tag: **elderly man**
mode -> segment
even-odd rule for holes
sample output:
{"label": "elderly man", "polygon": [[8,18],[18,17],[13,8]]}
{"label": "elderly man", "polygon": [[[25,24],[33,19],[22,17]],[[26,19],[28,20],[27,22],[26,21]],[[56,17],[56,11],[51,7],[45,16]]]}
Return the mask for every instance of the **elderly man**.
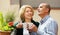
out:
{"label": "elderly man", "polygon": [[46,3],[41,3],[38,8],[38,15],[42,18],[40,22],[40,24],[38,28],[38,32],[37,30],[38,35],[57,35],[58,30],[58,26],[55,20],[52,19],[54,18],[51,18],[49,14],[50,14],[50,9],[51,11],[50,5]]}

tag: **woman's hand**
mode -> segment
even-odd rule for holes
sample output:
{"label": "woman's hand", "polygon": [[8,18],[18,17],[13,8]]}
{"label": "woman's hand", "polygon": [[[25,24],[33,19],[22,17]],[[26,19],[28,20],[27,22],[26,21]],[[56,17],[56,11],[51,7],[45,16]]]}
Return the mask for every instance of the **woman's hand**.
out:
{"label": "woman's hand", "polygon": [[16,28],[22,28],[23,26],[23,24],[22,23],[18,23],[16,26]]}
{"label": "woman's hand", "polygon": [[28,27],[29,32],[37,32],[37,28],[38,29],[34,24],[29,28]]}

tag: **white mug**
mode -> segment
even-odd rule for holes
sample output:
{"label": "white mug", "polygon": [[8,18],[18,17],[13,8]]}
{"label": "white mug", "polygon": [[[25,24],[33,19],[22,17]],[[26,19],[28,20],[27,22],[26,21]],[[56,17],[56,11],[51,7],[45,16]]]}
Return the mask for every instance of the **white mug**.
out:
{"label": "white mug", "polygon": [[32,27],[33,23],[28,23],[29,27],[29,29]]}

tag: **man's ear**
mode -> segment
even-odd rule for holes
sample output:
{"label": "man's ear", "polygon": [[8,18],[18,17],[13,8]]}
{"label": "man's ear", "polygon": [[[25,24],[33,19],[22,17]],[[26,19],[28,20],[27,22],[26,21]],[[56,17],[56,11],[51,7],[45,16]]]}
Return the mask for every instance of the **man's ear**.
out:
{"label": "man's ear", "polygon": [[47,8],[46,11],[47,12],[50,10]]}

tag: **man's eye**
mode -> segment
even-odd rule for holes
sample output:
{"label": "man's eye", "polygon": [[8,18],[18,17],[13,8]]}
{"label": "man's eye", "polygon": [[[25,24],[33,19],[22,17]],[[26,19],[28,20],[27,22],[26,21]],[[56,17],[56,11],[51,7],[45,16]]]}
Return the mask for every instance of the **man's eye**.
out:
{"label": "man's eye", "polygon": [[41,6],[40,8],[42,8]]}

